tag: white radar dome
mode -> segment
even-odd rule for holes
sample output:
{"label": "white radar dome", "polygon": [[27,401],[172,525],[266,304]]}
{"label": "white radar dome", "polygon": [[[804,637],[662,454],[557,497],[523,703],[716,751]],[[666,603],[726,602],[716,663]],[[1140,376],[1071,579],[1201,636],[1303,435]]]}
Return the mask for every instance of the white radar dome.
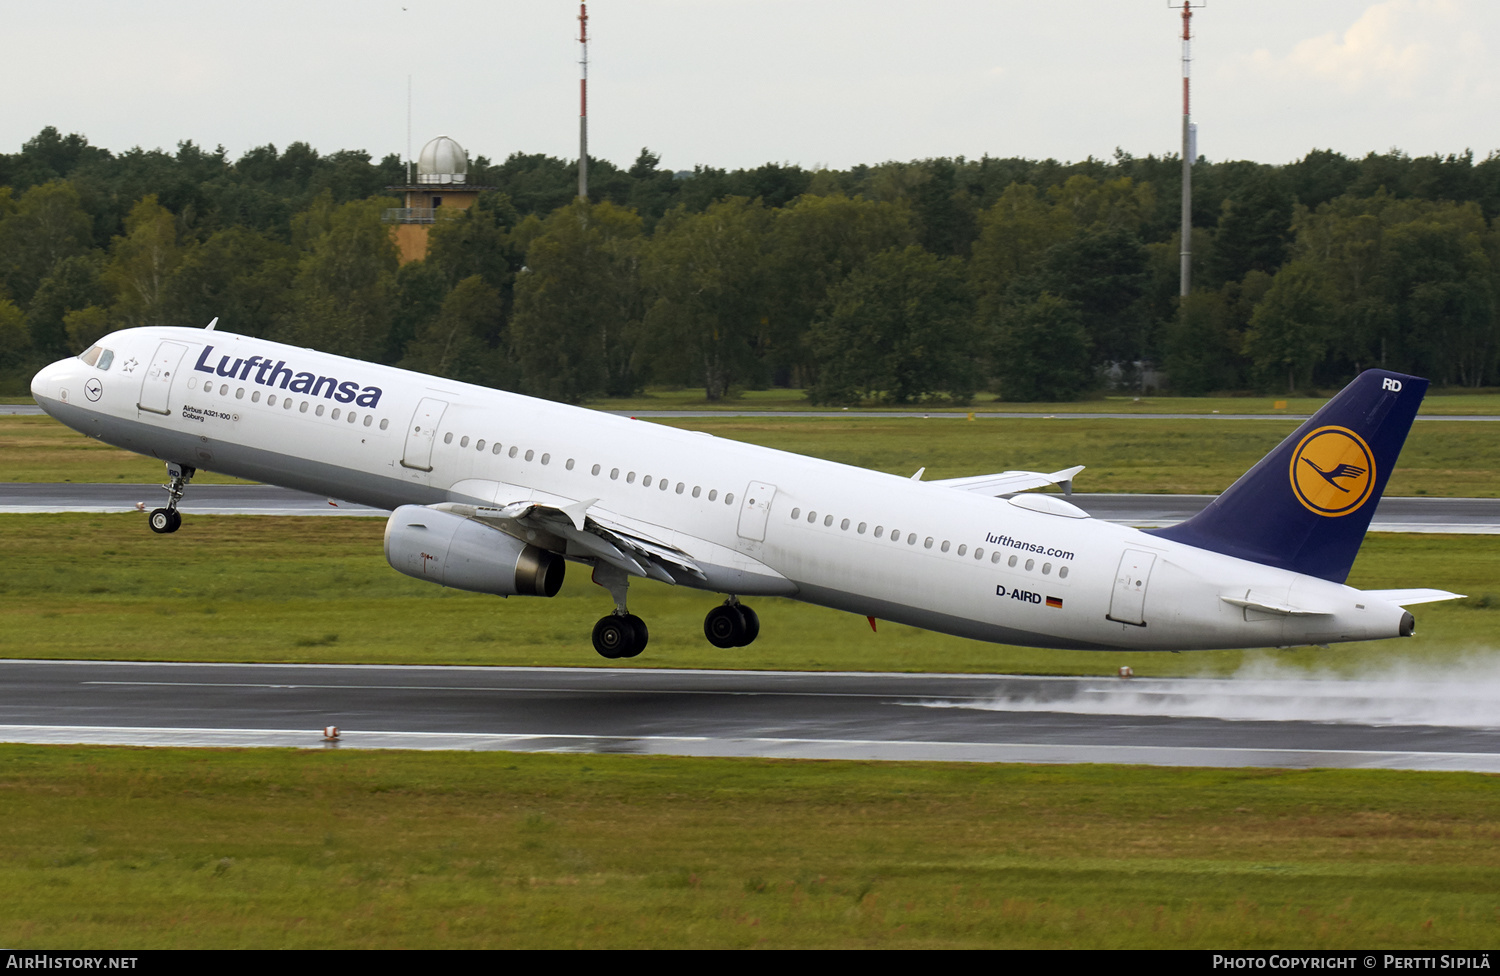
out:
{"label": "white radar dome", "polygon": [[417,183],[448,184],[466,182],[468,161],[466,152],[456,141],[445,135],[441,135],[428,142],[422,149],[417,162]]}

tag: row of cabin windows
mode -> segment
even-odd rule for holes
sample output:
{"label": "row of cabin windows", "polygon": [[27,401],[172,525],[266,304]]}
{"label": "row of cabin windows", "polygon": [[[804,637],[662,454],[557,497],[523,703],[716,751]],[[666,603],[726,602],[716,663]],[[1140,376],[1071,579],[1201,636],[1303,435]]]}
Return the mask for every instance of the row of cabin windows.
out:
{"label": "row of cabin windows", "polygon": [[[321,417],[329,413],[332,420],[337,421],[342,417],[350,424],[355,424],[361,417],[355,410],[334,406],[329,412],[326,404],[320,403],[313,410],[314,416]],[[280,397],[283,409],[291,410],[296,403],[300,413],[308,413],[310,400],[296,401],[291,397]],[[265,402],[268,407],[277,406],[278,394],[267,394]],[[363,426],[370,427],[374,421],[374,414],[363,414]],[[251,392],[250,399],[252,403],[259,403],[261,399],[261,391],[256,390]],[[237,387],[234,393],[235,399],[244,399],[246,391],[244,387]],[[227,397],[230,393],[230,384],[221,384],[219,395]],[[213,382],[204,382],[203,389],[207,394],[213,395]],[[388,429],[390,419],[380,419],[379,430]]]}
{"label": "row of cabin windows", "polygon": [[[916,532],[905,533],[905,543],[914,547],[920,538]],[[990,558],[991,564],[999,564],[1006,555],[999,550],[993,550]],[[903,532],[893,528],[890,532],[890,539],[894,544],[903,541]],[[972,555],[976,561],[983,561],[985,551],[983,547],[974,547]],[[1027,557],[1024,563],[1024,571],[1030,572],[1036,568],[1037,560]],[[1007,567],[1017,568],[1021,557],[1012,553],[1007,560]],[[810,524],[818,523],[818,512],[809,510],[806,515],[806,521]],[[1042,575],[1050,575],[1053,569],[1052,562],[1043,562],[1040,567]],[[961,558],[967,555],[969,547],[965,544],[959,544],[955,554]],[[796,521],[802,517],[801,507],[794,507],[790,513],[791,520]],[[824,514],[821,524],[830,528],[834,522],[834,515]],[[1063,565],[1058,568],[1058,577],[1065,580],[1069,573],[1069,566]],[[867,532],[868,522],[859,522],[855,529],[856,533],[862,535]],[[876,525],[873,531],[874,538],[881,539],[885,532],[884,526]],[[945,554],[952,549],[951,541],[943,540],[938,548]],[[930,536],[922,540],[924,548],[933,549],[936,540]],[[840,530],[848,531],[852,520],[845,518],[840,521]]]}
{"label": "row of cabin windows", "polygon": [[[660,491],[665,492],[673,487],[669,478],[654,478],[648,474],[641,478],[642,487],[651,487],[654,481]],[[519,454],[524,461],[531,462],[537,453],[532,449],[525,450],[523,456],[518,446],[512,445],[506,453],[509,458],[516,459]],[[493,442],[490,446],[491,454],[499,456],[504,449],[500,442]],[[681,495],[688,492],[685,482],[676,482],[674,494]],[[459,448],[467,448],[472,440],[469,436],[463,435],[458,438]],[[482,438],[474,441],[475,450],[482,453],[486,447],[486,440]],[[625,474],[626,484],[635,484],[637,477],[637,472],[630,471]],[[703,490],[701,486],[692,486],[690,494],[692,498],[702,497]],[[719,494],[718,489],[710,489],[707,494],[708,501],[717,501]],[[609,473],[610,480],[619,480],[621,472],[620,468],[612,468]],[[549,465],[551,458],[550,453],[542,453],[539,460],[542,465]],[[444,435],[444,444],[452,445],[456,434],[449,432]],[[591,475],[597,477],[601,475],[602,465],[594,464],[591,469]],[[734,497],[733,492],[724,494],[724,504],[733,505]],[[573,471],[576,461],[570,457],[565,463],[566,470]]]}

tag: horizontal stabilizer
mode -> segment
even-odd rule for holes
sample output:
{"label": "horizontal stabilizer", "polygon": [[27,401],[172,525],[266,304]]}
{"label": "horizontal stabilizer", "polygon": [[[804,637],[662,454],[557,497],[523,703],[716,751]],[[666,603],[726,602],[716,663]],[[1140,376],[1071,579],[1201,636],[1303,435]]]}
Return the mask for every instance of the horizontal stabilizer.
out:
{"label": "horizontal stabilizer", "polygon": [[1403,589],[1368,590],[1361,591],[1365,595],[1397,606],[1406,607],[1419,604],[1464,598],[1464,594],[1457,594],[1443,590],[1427,588],[1409,588]]}
{"label": "horizontal stabilizer", "polygon": [[1287,616],[1321,616],[1332,615],[1333,611],[1329,610],[1321,610],[1298,607],[1286,604],[1263,602],[1258,600],[1246,598],[1245,599],[1221,596],[1221,600],[1228,604],[1252,610]]}
{"label": "horizontal stabilizer", "polygon": [[1000,496],[1055,485],[1062,487],[1065,494],[1072,494],[1072,479],[1085,468],[1082,464],[1051,473],[1014,470],[986,475],[932,481],[927,483],[992,496]]}

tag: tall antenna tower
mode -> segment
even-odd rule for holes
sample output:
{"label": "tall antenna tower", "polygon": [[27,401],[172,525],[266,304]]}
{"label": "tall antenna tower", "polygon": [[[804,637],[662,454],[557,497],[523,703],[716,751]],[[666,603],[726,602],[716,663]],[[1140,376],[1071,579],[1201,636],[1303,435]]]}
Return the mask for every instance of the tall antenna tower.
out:
{"label": "tall antenna tower", "polygon": [[578,196],[586,201],[588,199],[587,179],[588,153],[587,140],[587,80],[588,58],[587,16],[586,2],[581,2],[578,18],[580,26],[579,42],[581,46],[580,107],[580,137],[579,182]]}
{"label": "tall antenna tower", "polygon": [[[1191,292],[1191,173],[1196,154],[1196,126],[1191,122],[1190,101],[1192,0],[1185,0],[1180,5],[1169,1],[1169,8],[1182,10],[1182,172],[1182,195],[1180,273],[1180,295],[1185,298]],[[1199,9],[1206,7],[1206,2],[1198,2]]]}

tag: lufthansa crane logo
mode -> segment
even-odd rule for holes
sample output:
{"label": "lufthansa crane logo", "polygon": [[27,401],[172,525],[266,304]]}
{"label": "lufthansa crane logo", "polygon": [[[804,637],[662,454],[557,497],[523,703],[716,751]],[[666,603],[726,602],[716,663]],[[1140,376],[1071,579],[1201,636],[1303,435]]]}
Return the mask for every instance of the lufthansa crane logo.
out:
{"label": "lufthansa crane logo", "polygon": [[1293,453],[1289,475],[1293,490],[1301,503],[1312,512],[1329,517],[1343,516],[1360,508],[1372,493],[1376,475],[1374,457],[1369,447],[1359,435],[1343,427],[1329,426],[1316,429],[1303,438]]}

